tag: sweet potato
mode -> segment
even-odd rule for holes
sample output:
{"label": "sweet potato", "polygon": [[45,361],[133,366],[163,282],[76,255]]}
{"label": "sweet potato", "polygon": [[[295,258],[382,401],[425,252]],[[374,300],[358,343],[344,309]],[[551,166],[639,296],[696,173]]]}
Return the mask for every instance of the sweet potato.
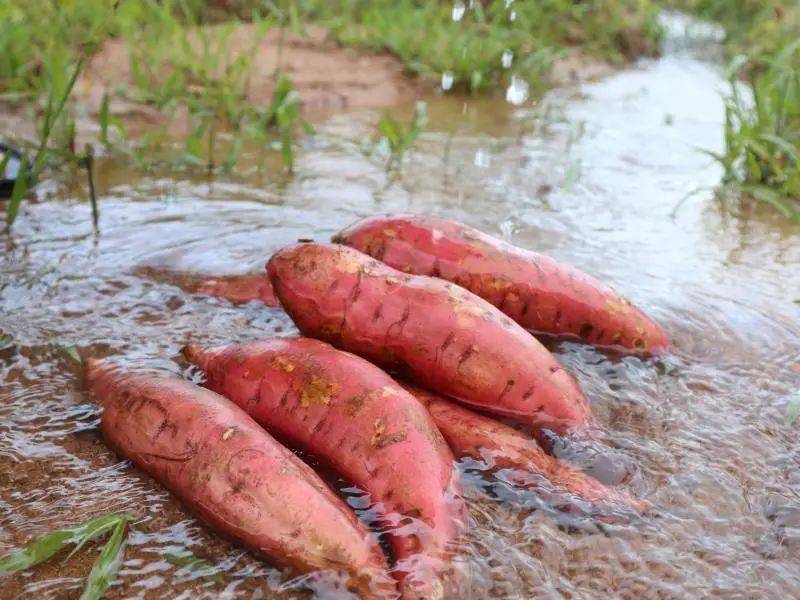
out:
{"label": "sweet potato", "polygon": [[531,473],[541,476],[554,491],[563,493],[600,507],[632,509],[640,513],[644,511],[647,504],[621,491],[612,489],[565,462],[546,454],[535,440],[504,424],[470,410],[429,391],[404,382],[402,386],[421,402],[427,409],[452,450],[459,457],[470,457],[483,460],[497,468],[519,470],[524,474]]}
{"label": "sweet potato", "polygon": [[351,246],[399,270],[413,274],[439,277],[454,282],[490,302],[524,327],[543,332],[576,336],[588,343],[603,346],[615,346],[641,353],[656,353],[668,349],[668,338],[658,324],[607,285],[579,270],[543,255],[519,248],[464,225],[437,217],[406,214],[370,217],[349,227],[334,237],[334,241]]}
{"label": "sweet potato", "polygon": [[270,307],[279,307],[278,302],[268,278],[264,273],[258,274],[226,275],[215,276],[187,273],[159,267],[149,266],[140,266],[135,269],[135,274],[140,277],[171,284],[191,293],[197,293],[222,298],[237,304],[257,300]]}
{"label": "sweet potato", "polygon": [[341,573],[349,587],[364,598],[393,597],[395,585],[387,575],[385,558],[376,541],[345,503],[324,484],[314,471],[262,429],[236,405],[217,394],[177,378],[123,371],[107,361],[88,361],[87,380],[102,408],[101,430],[110,447],[161,483],[209,525],[277,564],[302,573],[324,570]]}
{"label": "sweet potato", "polygon": [[188,360],[205,371],[207,387],[230,398],[266,428],[288,444],[321,458],[347,479],[370,494],[373,501],[383,504],[390,543],[398,560],[394,575],[403,582],[403,597],[438,598],[447,587],[450,554],[464,520],[453,455],[425,409],[382,370],[364,360],[319,341],[305,338],[277,338],[257,342],[206,349],[192,343],[183,350]]}
{"label": "sweet potato", "polygon": [[268,273],[281,304],[304,334],[322,339],[402,374],[428,388],[494,413],[515,417],[529,423],[562,432],[585,426],[589,417],[588,405],[575,381],[536,339],[490,304],[456,285],[439,279],[401,273],[349,247],[339,245],[301,244],[279,250],[268,263]]}
{"label": "sweet potato", "polygon": [[191,291],[212,296],[224,298],[234,303],[245,303],[253,300],[257,300],[270,307],[279,307],[278,302],[268,278],[263,274],[247,274],[245,275],[231,275],[221,276],[199,280],[192,286]]}

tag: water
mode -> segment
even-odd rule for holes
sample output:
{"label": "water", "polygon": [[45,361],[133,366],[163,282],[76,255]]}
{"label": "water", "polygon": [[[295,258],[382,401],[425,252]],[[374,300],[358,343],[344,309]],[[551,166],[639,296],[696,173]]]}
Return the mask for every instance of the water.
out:
{"label": "water", "polygon": [[[319,124],[319,136],[304,143],[295,178],[250,176],[212,181],[173,174],[142,177],[118,160],[98,164],[102,230],[92,233],[89,204],[65,186],[52,199],[24,207],[0,264],[0,330],[11,337],[0,344],[0,554],[23,544],[35,534],[119,509],[138,514],[119,581],[109,597],[301,597],[300,584],[201,528],[165,491],[108,452],[96,431],[97,411],[84,395],[78,369],[61,346],[75,344],[84,355],[123,355],[126,362],[185,373],[177,350],[190,339],[212,344],[295,332],[283,312],[254,305],[236,307],[135,276],[134,269],[143,264],[193,272],[228,273],[260,270],[271,251],[300,237],[325,238],[356,219],[379,211],[415,211],[442,214],[571,263],[612,283],[662,323],[673,339],[673,354],[659,361],[612,357],[578,344],[564,343],[553,348],[582,384],[601,425],[606,457],[579,456],[585,468],[654,504],[657,515],[635,524],[598,527],[566,520],[482,474],[475,463],[462,464],[472,525],[460,560],[471,575],[464,597],[784,598],[800,596],[800,425],[787,425],[787,410],[800,388],[800,230],[755,207],[733,217],[711,199],[720,171],[695,148],[720,149],[722,115],[720,67],[698,52],[714,45],[707,40],[681,43],[674,33],[664,58],[642,62],[602,81],[554,92],[537,109],[510,106],[498,99],[432,98],[429,107],[431,125],[400,176],[387,176],[380,158],[362,153],[360,140],[372,133],[376,112],[343,113]],[[4,580],[2,597],[76,597],[94,556],[91,552]],[[163,552],[183,547],[216,564],[225,582],[209,581],[167,561]]]}

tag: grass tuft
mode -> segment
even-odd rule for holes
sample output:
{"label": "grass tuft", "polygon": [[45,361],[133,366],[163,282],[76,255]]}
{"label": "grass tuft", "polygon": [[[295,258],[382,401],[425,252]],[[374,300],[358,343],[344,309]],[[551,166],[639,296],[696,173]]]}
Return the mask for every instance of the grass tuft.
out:
{"label": "grass tuft", "polygon": [[800,222],[800,40],[785,48],[762,70],[743,82],[736,78],[736,73],[745,66],[746,58],[737,58],[733,60],[729,82],[730,90],[725,103],[724,152],[712,155],[724,169],[723,183],[738,190],[748,197],[769,205],[789,219]]}

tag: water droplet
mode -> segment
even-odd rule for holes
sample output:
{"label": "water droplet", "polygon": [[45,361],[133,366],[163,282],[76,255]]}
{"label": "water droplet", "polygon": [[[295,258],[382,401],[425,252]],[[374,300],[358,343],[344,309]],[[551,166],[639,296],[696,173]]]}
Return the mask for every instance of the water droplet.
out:
{"label": "water droplet", "polygon": [[514,0],[505,0],[504,3],[505,8],[507,9],[510,7]]}
{"label": "water droplet", "polygon": [[485,168],[489,168],[491,164],[491,157],[486,151],[482,149],[478,149],[475,154],[474,159],[474,164],[478,167]]}
{"label": "water droplet", "polygon": [[515,10],[511,10],[509,14],[509,18],[511,22],[514,22],[516,19],[516,12]]}
{"label": "water droplet", "polygon": [[457,2],[453,5],[452,12],[452,20],[457,22],[461,20],[465,13],[466,7],[462,2]]}
{"label": "water droplet", "polygon": [[515,76],[512,76],[511,83],[506,91],[506,100],[513,105],[519,105],[525,102],[529,96],[529,85],[526,81]]}
{"label": "water droplet", "polygon": [[513,54],[510,50],[506,49],[503,53],[501,59],[501,63],[504,68],[508,68],[511,66],[513,58]]}
{"label": "water droplet", "polygon": [[503,238],[507,241],[511,241],[517,229],[516,224],[513,217],[510,217],[500,223],[499,227]]}
{"label": "water droplet", "polygon": [[452,88],[454,81],[454,77],[452,73],[448,72],[443,72],[441,80],[441,87],[444,91],[448,91]]}

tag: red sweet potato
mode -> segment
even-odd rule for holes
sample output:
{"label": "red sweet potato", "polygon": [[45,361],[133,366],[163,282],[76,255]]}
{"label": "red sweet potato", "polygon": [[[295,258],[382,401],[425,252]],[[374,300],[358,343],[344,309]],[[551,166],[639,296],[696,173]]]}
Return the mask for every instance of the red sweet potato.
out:
{"label": "red sweet potato", "polygon": [[387,573],[385,558],[377,542],[349,508],[307,465],[274,439],[238,407],[220,395],[177,378],[141,373],[125,372],[107,361],[88,361],[87,380],[102,408],[101,429],[108,444],[120,455],[127,458],[166,487],[209,525],[279,565],[303,573],[323,570],[342,573],[349,587],[364,598],[389,597],[397,593]]}
{"label": "red sweet potato", "polygon": [[427,408],[438,428],[455,454],[460,457],[466,456],[483,460],[499,468],[518,470],[539,475],[556,491],[568,494],[591,504],[606,507],[631,508],[640,513],[647,507],[647,503],[635,499],[621,491],[609,488],[600,482],[565,462],[546,454],[535,440],[504,424],[470,410],[431,392],[404,382],[402,386],[421,402]]}
{"label": "red sweet potato", "polygon": [[398,560],[394,575],[403,582],[403,597],[440,598],[448,586],[450,557],[464,520],[453,455],[425,409],[382,370],[362,359],[317,340],[302,338],[277,338],[258,342],[207,349],[191,343],[183,354],[206,373],[206,386],[233,400],[268,430],[290,445],[320,457],[347,479],[370,494],[373,501],[383,503],[390,543]]}
{"label": "red sweet potato", "polygon": [[265,274],[222,275],[218,276],[202,275],[177,271],[160,267],[146,266],[141,266],[135,269],[135,274],[145,278],[174,285],[185,291],[223,298],[231,302],[239,304],[257,300],[270,307],[279,307],[278,302],[268,278]]}
{"label": "red sweet potato", "polygon": [[253,300],[257,300],[270,307],[279,307],[278,302],[268,278],[263,274],[248,274],[246,275],[233,275],[221,276],[199,280],[192,286],[191,291],[212,296],[224,298],[234,303],[245,303]]}
{"label": "red sweet potato", "polygon": [[668,349],[668,338],[658,324],[607,285],[575,268],[543,255],[519,248],[464,225],[437,217],[406,214],[370,217],[349,227],[334,237],[334,241],[351,246],[399,270],[413,274],[439,277],[454,282],[490,302],[524,327],[543,332],[576,336],[588,343],[605,346],[616,346],[638,352],[655,353]]}
{"label": "red sweet potato", "polygon": [[301,332],[362,356],[386,368],[400,372],[425,387],[492,412],[515,417],[529,423],[562,432],[584,426],[589,418],[588,405],[575,381],[536,339],[490,304],[460,287],[439,279],[401,273],[351,248],[339,245],[301,244],[280,250],[268,262],[268,271],[278,298]]}

